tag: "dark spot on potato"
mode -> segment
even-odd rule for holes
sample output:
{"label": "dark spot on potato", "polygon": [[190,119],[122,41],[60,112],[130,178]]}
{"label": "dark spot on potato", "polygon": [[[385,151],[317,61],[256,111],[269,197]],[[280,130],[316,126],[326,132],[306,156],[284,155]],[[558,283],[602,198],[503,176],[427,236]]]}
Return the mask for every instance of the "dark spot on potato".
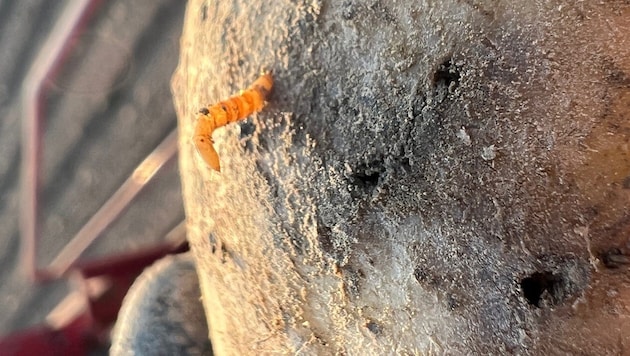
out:
{"label": "dark spot on potato", "polygon": [[439,65],[436,71],[433,76],[433,82],[435,87],[444,86],[451,91],[457,87],[459,83],[460,77],[460,73],[456,66],[452,64],[451,58],[449,58]]}
{"label": "dark spot on potato", "polygon": [[381,327],[375,322],[371,320],[368,320],[365,325],[368,330],[375,335],[378,335],[382,333]]}
{"label": "dark spot on potato", "polygon": [[561,278],[548,271],[544,271],[542,272],[536,272],[527,277],[522,279],[520,283],[524,296],[530,305],[540,308],[544,293],[548,292],[555,302],[559,297],[559,289],[562,282]]}

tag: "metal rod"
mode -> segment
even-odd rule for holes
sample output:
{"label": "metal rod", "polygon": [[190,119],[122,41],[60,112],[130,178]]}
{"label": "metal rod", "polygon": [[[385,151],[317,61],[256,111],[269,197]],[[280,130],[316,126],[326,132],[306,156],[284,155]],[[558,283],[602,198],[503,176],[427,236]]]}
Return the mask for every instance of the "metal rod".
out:
{"label": "metal rod", "polygon": [[36,260],[36,246],[39,233],[38,217],[39,172],[41,157],[41,126],[44,96],[44,87],[48,79],[55,75],[59,66],[65,59],[72,46],[72,34],[81,29],[94,12],[101,0],[77,0],[68,2],[61,15],[32,65],[25,79],[21,95],[23,115],[22,124],[22,145],[20,230],[22,241],[22,259],[23,269],[32,279],[38,279]]}
{"label": "metal rod", "polygon": [[177,154],[177,132],[175,128],[158,146],[134,171],[131,175],[79,231],[52,262],[48,268],[53,277],[59,277],[67,272],[85,250],[120,214],[143,188],[167,162]]}

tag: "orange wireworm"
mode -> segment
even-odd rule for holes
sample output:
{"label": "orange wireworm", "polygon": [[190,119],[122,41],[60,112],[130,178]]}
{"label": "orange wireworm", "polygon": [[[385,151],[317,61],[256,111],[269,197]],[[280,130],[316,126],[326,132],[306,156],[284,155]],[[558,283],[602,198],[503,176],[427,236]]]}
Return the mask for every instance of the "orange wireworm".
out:
{"label": "orange wireworm", "polygon": [[265,72],[249,87],[238,95],[216,104],[200,110],[193,139],[198,152],[209,167],[220,172],[220,163],[218,155],[213,145],[212,133],[216,129],[233,122],[247,118],[251,114],[258,112],[265,106],[265,101],[273,86],[272,72]]}

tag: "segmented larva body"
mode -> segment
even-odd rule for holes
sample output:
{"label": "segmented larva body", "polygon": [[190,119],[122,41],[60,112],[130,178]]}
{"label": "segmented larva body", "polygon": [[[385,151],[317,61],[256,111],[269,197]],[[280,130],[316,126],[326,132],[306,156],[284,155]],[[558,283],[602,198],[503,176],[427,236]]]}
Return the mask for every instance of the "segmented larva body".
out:
{"label": "segmented larva body", "polygon": [[210,168],[220,172],[220,163],[218,155],[213,145],[212,134],[215,129],[236,121],[244,119],[253,113],[258,112],[264,107],[266,98],[272,89],[273,83],[271,71],[263,74],[248,88],[238,95],[216,104],[200,110],[193,139],[198,152]]}

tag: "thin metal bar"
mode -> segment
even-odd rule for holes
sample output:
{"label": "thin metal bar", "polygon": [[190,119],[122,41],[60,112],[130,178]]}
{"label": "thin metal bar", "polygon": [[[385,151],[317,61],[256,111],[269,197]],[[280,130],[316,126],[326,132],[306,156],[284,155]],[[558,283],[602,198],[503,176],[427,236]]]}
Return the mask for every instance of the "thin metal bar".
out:
{"label": "thin metal bar", "polygon": [[32,279],[39,279],[36,261],[36,248],[39,231],[38,222],[38,208],[39,170],[41,158],[41,125],[44,99],[43,94],[47,79],[51,78],[65,59],[72,46],[72,34],[80,30],[85,23],[92,15],[100,3],[100,0],[77,0],[68,2],[61,15],[39,53],[25,78],[21,96],[23,113],[22,126],[22,146],[20,228],[22,243],[22,259],[23,269]]}
{"label": "thin metal bar", "polygon": [[42,128],[46,83],[53,78],[73,48],[73,38],[80,32],[99,6],[102,0],[79,0],[69,2],[63,12],[34,62],[25,79],[22,94],[23,119],[22,124],[22,163],[20,228],[22,243],[22,268],[34,280],[44,280],[58,278],[66,273],[90,244],[111,224],[164,165],[177,154],[177,131],[173,130],[160,144],[134,171],[118,190],[80,230],[64,248],[48,267],[39,268],[37,262],[37,248],[39,236],[38,214],[39,172],[41,161]]}
{"label": "thin metal bar", "polygon": [[131,175],[79,231],[52,262],[47,269],[53,277],[59,277],[67,272],[85,250],[120,214],[143,188],[168,161],[175,157],[178,148],[177,143],[177,131],[175,128],[158,146],[134,171]]}

